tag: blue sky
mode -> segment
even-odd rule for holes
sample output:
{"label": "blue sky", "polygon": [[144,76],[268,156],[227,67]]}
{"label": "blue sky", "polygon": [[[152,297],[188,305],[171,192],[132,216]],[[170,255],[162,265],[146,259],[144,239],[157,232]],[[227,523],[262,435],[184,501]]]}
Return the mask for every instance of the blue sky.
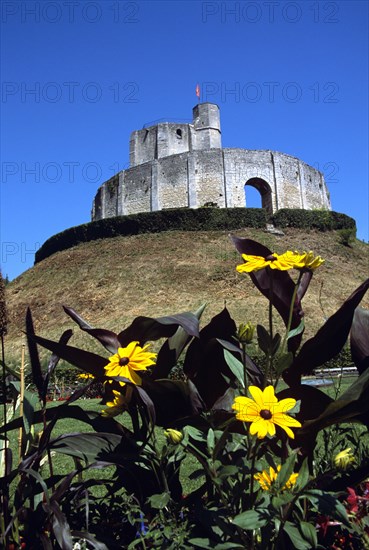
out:
{"label": "blue sky", "polygon": [[90,221],[91,203],[99,185],[128,164],[129,133],[156,119],[191,119],[193,106],[197,103],[195,88],[198,81],[202,91],[201,100],[217,103],[221,108],[222,142],[224,147],[277,150],[297,157],[321,170],[325,175],[334,209],[356,218],[359,238],[368,240],[368,3],[364,1],[255,1],[235,2],[213,1],[137,2],[113,0],[99,1],[64,1],[3,1],[1,5],[2,44],[1,147],[1,262],[3,275],[12,279],[33,265],[35,250],[50,236],[69,227]]}

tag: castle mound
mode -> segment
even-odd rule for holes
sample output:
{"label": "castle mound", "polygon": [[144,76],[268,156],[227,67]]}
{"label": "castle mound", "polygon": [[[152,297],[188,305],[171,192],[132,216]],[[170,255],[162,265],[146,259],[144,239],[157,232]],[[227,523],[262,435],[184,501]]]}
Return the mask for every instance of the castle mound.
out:
{"label": "castle mound", "polygon": [[[56,253],[40,262],[6,286],[6,294],[9,317],[9,332],[6,338],[6,357],[19,363],[26,310],[30,306],[34,318],[36,333],[51,339],[57,339],[66,328],[73,328],[74,332],[71,343],[93,349],[92,339],[77,329],[61,308],[62,304],[72,307],[94,326],[119,331],[130,323],[138,315],[157,316],[197,309],[203,302],[208,304],[203,316],[204,322],[220,311],[226,304],[237,323],[249,321],[263,323],[267,322],[267,302],[254,287],[249,277],[238,274],[234,268],[242,261],[229,239],[227,230],[193,232],[175,231],[110,238],[88,242]],[[361,282],[367,278],[368,255],[369,246],[357,240],[349,247],[339,243],[339,234],[335,231],[320,232],[286,228],[283,238],[258,229],[250,228],[234,231],[237,235],[257,240],[279,254],[287,249],[312,250],[326,259],[325,264],[315,273],[307,295],[303,301],[306,318],[306,336],[312,335],[325,319],[333,313]],[[369,295],[362,302],[363,307],[369,307]]]}

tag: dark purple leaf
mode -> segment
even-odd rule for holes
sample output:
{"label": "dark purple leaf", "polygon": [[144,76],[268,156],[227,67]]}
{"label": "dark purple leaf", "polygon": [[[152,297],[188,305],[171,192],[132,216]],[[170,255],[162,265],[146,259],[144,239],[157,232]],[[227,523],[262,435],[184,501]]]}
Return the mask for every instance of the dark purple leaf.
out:
{"label": "dark purple leaf", "polygon": [[126,456],[131,456],[132,447],[125,448],[126,439],[117,434],[100,432],[98,433],[72,433],[62,435],[50,442],[50,449],[65,454],[79,458],[88,462],[103,461],[105,462],[118,463]]}
{"label": "dark purple leaf", "polygon": [[200,331],[200,338],[192,341],[187,351],[184,366],[184,372],[191,379],[208,408],[211,408],[214,403],[224,394],[228,386],[225,377],[229,376],[229,369],[224,357],[223,346],[219,343],[218,339],[231,341],[236,332],[236,326],[226,307],[222,312],[214,317],[207,326]]}
{"label": "dark purple leaf", "polygon": [[311,373],[313,369],[323,364],[338,354],[346,342],[351,326],[355,310],[365,294],[369,287],[369,279],[368,279],[358,287],[344,303],[326,322],[318,331],[315,336],[305,342],[291,367],[283,373],[283,377],[287,383],[291,386],[299,384],[302,375]]}
{"label": "dark purple leaf", "polygon": [[174,424],[179,420],[185,417],[189,417],[200,414],[204,409],[204,405],[195,386],[191,381],[159,380],[153,381],[148,378],[143,379],[142,387],[151,399],[155,408],[157,425],[168,427]]}
{"label": "dark purple leaf", "polygon": [[189,336],[199,337],[199,322],[197,316],[190,312],[186,312],[171,316],[167,316],[159,318],[152,318],[140,316],[135,319],[129,327],[121,332],[118,336],[121,347],[126,347],[131,341],[138,341],[142,347],[146,342],[156,340],[163,337],[172,337],[178,328],[182,327]]}
{"label": "dark purple leaf", "polygon": [[351,328],[350,338],[350,342],[352,358],[359,372],[362,373],[365,369],[369,367],[369,310],[358,307],[355,311]]}
{"label": "dark purple leaf", "polygon": [[90,387],[98,383],[103,381],[103,378],[99,379],[100,378],[95,378],[88,383],[82,387],[77,389],[74,391],[72,393],[67,400],[67,403],[70,404],[76,401],[82,397]]}
{"label": "dark purple leaf", "polygon": [[66,314],[70,316],[79,326],[82,330],[88,330],[93,328],[90,324],[83,319],[74,309],[63,305],[63,308]]}
{"label": "dark purple leaf", "polygon": [[37,389],[40,400],[42,400],[44,381],[36,343],[35,338],[34,328],[32,316],[30,308],[28,308],[26,315],[26,327],[27,341],[29,350],[31,365],[33,381]]}
{"label": "dark purple leaf", "polygon": [[[45,412],[45,417],[46,421],[54,420],[56,414],[58,419],[69,418],[81,421],[93,427],[97,431],[125,434],[129,437],[131,433],[119,423],[112,418],[104,418],[98,413],[94,411],[84,411],[81,407],[68,404],[66,401],[63,405],[47,408]],[[22,418],[16,418],[7,424],[7,431],[18,429],[22,426]],[[33,424],[42,423],[44,419],[43,411],[34,411]],[[0,433],[5,432],[5,426],[0,426]]]}
{"label": "dark purple leaf", "polygon": [[[271,270],[269,267],[249,274],[255,286],[268,300],[272,300],[273,305],[281,316],[286,326],[288,322],[291,302],[295,286],[295,283],[286,271]],[[230,236],[233,243],[240,254],[255,255],[266,258],[273,253],[270,249],[259,243],[250,239],[241,238],[234,236]],[[300,289],[300,296],[296,296],[290,329],[294,329],[299,325],[304,314],[301,304],[301,298],[305,293],[311,278],[303,276],[303,283]],[[297,350],[301,341],[302,333],[290,339],[288,343],[288,349],[293,352]]]}
{"label": "dark purple leaf", "polygon": [[33,335],[31,340],[51,351],[66,361],[74,365],[84,371],[98,377],[104,376],[104,367],[109,363],[109,359],[93,353],[81,349],[56,342],[34,335]]}
{"label": "dark purple leaf", "polygon": [[[183,350],[192,338],[182,327],[178,327],[174,335],[165,341],[158,354],[155,366],[152,369],[152,379],[167,378],[167,377],[173,366],[175,366]],[[200,319],[206,305],[202,305],[194,314],[198,320]]]}
{"label": "dark purple leaf", "polygon": [[[60,359],[57,355],[53,353],[50,359],[46,376],[45,375],[42,393],[42,399],[45,403],[46,399],[47,393],[48,388],[49,380]],[[64,345],[67,344],[73,333],[73,330],[66,330],[62,335],[59,341],[59,343]]]}
{"label": "dark purple leaf", "polygon": [[360,421],[363,415],[367,415],[369,411],[369,368],[360,375],[346,391],[341,394],[339,398],[334,401],[332,400],[322,412],[306,422],[300,430],[300,435],[303,437],[312,430],[318,431],[334,424],[345,422]]}
{"label": "dark purple leaf", "polygon": [[78,324],[81,329],[89,334],[100,342],[109,352],[113,354],[117,353],[118,348],[120,345],[117,335],[113,332],[109,330],[104,329],[94,328],[90,325],[72,308],[66,307],[68,306],[63,306],[64,311]]}
{"label": "dark purple leaf", "polygon": [[317,388],[302,383],[301,385],[294,388],[287,388],[277,393],[278,400],[286,398],[293,398],[300,402],[300,410],[296,417],[302,424],[302,428],[297,428],[293,430],[295,438],[291,444],[295,447],[301,447],[304,456],[311,454],[315,448],[318,430],[312,429],[302,431],[305,426],[310,420],[315,419],[322,414],[333,401],[327,394]]}
{"label": "dark purple leaf", "polygon": [[59,545],[62,550],[70,550],[73,546],[73,541],[69,525],[65,516],[61,510],[58,503],[55,501],[50,501],[50,504],[44,504],[44,508],[49,508],[49,511],[52,512],[52,526],[53,532],[57,541]]}

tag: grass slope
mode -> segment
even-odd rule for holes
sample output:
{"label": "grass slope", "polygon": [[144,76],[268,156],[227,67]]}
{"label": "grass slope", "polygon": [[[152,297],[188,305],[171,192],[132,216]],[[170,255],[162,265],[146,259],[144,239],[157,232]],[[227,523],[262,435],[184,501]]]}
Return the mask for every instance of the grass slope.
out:
{"label": "grass slope", "polygon": [[[62,310],[62,303],[72,307],[94,326],[107,328],[118,332],[130,323],[138,315],[157,316],[197,309],[203,302],[208,304],[203,317],[205,322],[222,309],[225,304],[237,323],[249,321],[266,323],[267,317],[267,302],[253,286],[249,277],[236,273],[235,266],[242,261],[229,240],[227,231],[188,232],[173,231],[164,233],[112,238],[86,243],[53,255],[24,273],[5,287],[9,317],[9,331],[6,341],[7,359],[18,361],[20,356],[26,308],[30,306],[34,317],[36,332],[45,337],[57,340],[65,328],[76,328],[71,344],[84,346],[89,349],[100,349],[89,336],[81,332]],[[311,336],[328,316],[332,314],[361,282],[368,277],[369,248],[367,244],[357,241],[350,248],[339,243],[339,235],[333,231],[327,233],[286,228],[283,238],[255,229],[235,230],[238,236],[255,239],[279,254],[287,249],[312,250],[326,259],[325,264],[315,273],[308,293],[303,302],[307,322],[306,336]],[[369,307],[369,294],[362,302],[362,306]]]}

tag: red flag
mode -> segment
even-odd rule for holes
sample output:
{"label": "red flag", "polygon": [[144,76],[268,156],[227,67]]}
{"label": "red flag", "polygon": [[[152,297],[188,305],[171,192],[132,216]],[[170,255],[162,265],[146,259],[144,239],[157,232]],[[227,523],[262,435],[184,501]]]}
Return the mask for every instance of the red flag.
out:
{"label": "red flag", "polygon": [[200,87],[198,83],[196,86],[196,95],[200,100]]}

